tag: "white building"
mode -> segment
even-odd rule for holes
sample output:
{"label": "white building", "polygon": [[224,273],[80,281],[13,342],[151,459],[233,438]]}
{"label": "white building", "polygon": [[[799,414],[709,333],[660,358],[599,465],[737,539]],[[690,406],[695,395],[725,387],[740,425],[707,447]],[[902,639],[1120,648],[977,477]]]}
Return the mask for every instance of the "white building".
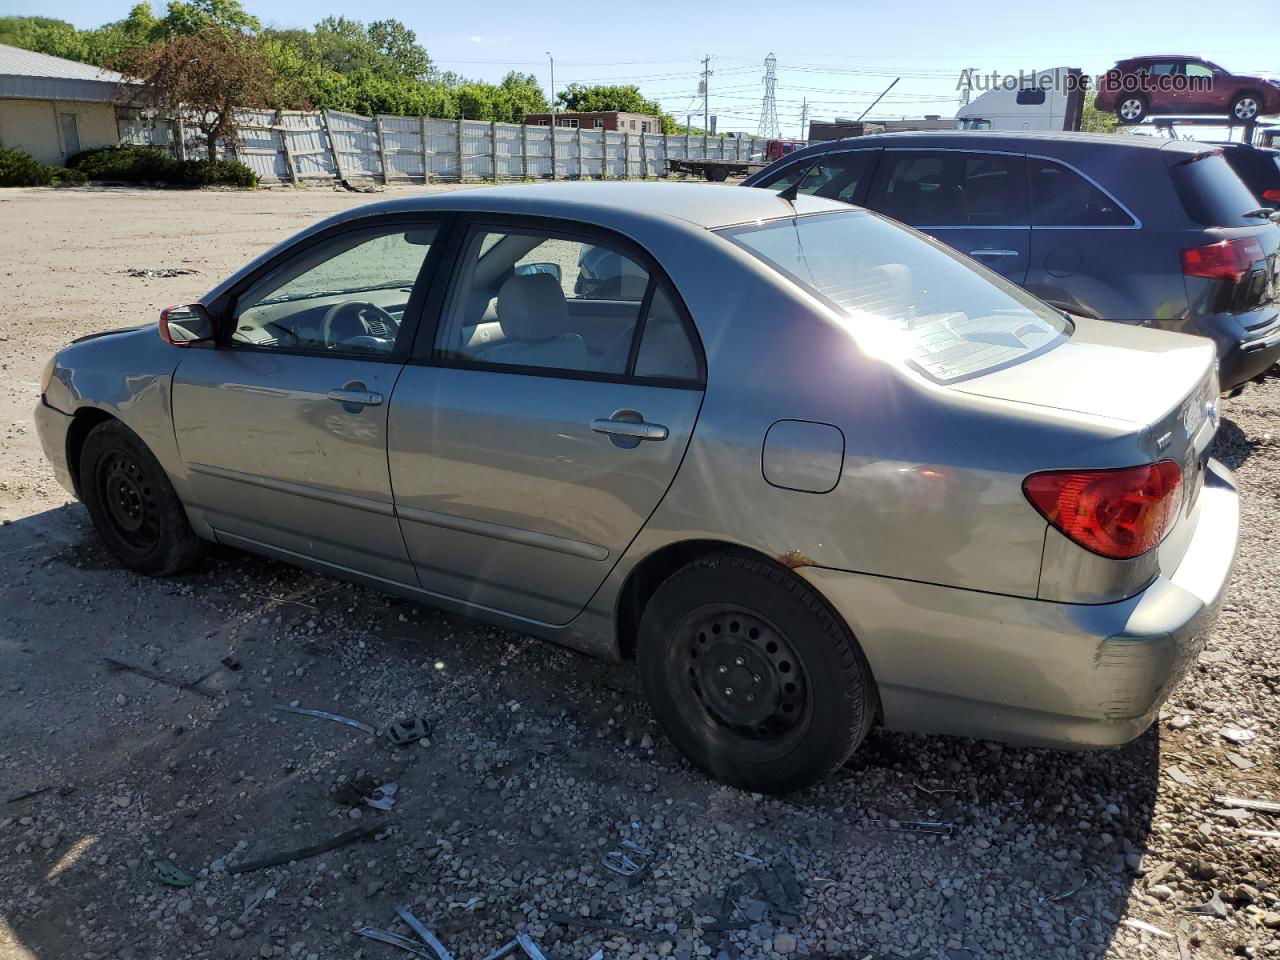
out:
{"label": "white building", "polygon": [[0,146],[24,151],[40,162],[62,166],[68,157],[83,150],[119,144],[121,137],[115,102],[124,76],[94,66],[0,44]]}

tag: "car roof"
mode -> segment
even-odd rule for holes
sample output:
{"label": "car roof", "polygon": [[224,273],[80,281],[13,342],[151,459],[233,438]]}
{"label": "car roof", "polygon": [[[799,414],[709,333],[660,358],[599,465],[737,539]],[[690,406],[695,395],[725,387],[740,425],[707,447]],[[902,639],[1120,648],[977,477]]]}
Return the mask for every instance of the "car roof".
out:
{"label": "car roof", "polygon": [[349,212],[353,215],[434,211],[531,215],[574,219],[604,226],[617,226],[619,220],[641,216],[651,219],[679,221],[707,229],[813,213],[850,209],[838,201],[802,195],[792,204],[770,191],[737,189],[727,185],[688,183],[640,183],[620,181],[616,182],[559,182],[483,187],[402,198],[363,206]]}
{"label": "car roof", "polygon": [[1129,134],[1111,134],[1051,131],[950,130],[946,131],[904,131],[869,135],[824,142],[790,155],[789,159],[829,149],[836,144],[846,147],[857,144],[872,146],[944,146],[954,148],[961,146],[994,149],[1004,146],[1011,149],[1024,150],[1035,144],[1092,144],[1111,149],[1162,150],[1195,154],[1206,152],[1205,145],[1193,142]]}

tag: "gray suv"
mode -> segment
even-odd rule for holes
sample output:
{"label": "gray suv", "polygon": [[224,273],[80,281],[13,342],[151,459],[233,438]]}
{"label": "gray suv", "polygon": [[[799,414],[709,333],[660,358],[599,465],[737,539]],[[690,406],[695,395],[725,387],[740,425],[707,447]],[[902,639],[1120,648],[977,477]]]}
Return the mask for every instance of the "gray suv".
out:
{"label": "gray suv", "polygon": [[1232,171],[1216,146],[1127,135],[936,131],[876,135],[817,144],[778,161],[744,181],[744,185],[814,194],[868,207],[938,238],[1068,313],[1202,335],[1216,341],[1222,389],[1232,390],[1264,374],[1280,356],[1280,229]]}

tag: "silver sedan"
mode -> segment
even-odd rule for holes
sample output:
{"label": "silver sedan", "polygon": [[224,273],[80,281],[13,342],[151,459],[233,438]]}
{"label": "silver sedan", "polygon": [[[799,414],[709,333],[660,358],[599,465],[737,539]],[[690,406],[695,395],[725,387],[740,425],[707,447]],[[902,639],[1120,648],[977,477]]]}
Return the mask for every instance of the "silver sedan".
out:
{"label": "silver sedan", "polygon": [[1196,654],[1228,582],[1237,544],[1238,502],[1230,473],[1207,455],[1218,421],[1214,344],[1197,338],[1066,317],[948,248],[867,211],[816,198],[680,184],[567,184],[485,189],[377,203],[325,220],[263,255],[195,303],[165,310],[155,327],[84,337],[52,358],[36,415],[44,449],[60,481],[83,501],[108,548],[130,569],[161,576],[190,568],[210,541],[256,551],[618,660],[635,660],[655,714],[691,761],[730,784],[776,792],[810,784],[844,763],[872,725],[1066,747],[1117,745],[1142,733]]}

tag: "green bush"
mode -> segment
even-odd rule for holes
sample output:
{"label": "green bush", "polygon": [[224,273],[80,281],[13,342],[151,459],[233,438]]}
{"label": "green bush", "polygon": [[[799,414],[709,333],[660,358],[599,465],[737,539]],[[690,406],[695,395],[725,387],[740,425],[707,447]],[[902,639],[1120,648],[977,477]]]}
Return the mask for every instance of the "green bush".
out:
{"label": "green bush", "polygon": [[82,152],[68,160],[68,166],[90,179],[143,183],[157,182],[191,186],[224,185],[239,187],[256,187],[258,182],[253,172],[240,162],[226,160],[178,160],[164,150],[152,147],[126,145]]}
{"label": "green bush", "polygon": [[53,181],[54,185],[70,185],[83,184],[87,182],[87,176],[81,171],[64,167],[55,167],[50,168],[53,173]]}
{"label": "green bush", "polygon": [[54,182],[55,168],[38,162],[28,154],[14,149],[0,148],[0,186],[44,186]]}

